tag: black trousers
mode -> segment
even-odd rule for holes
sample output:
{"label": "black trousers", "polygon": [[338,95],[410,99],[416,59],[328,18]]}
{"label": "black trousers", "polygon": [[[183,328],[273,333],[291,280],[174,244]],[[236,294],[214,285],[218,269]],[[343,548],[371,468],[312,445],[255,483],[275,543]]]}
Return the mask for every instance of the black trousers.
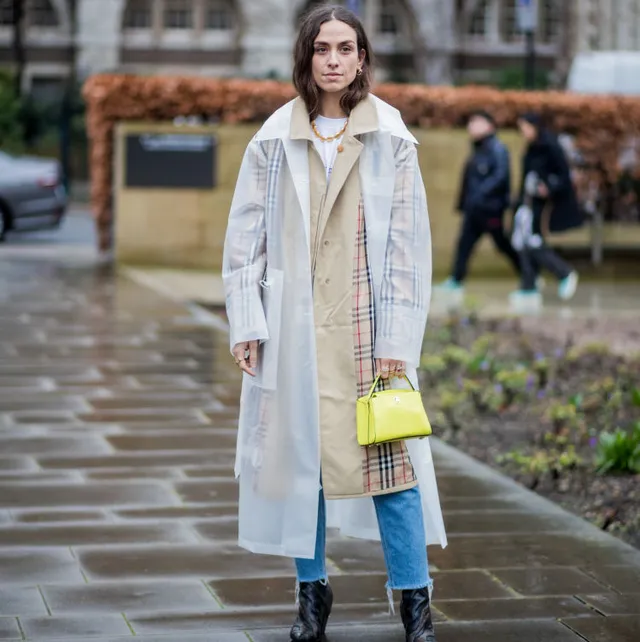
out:
{"label": "black trousers", "polygon": [[457,246],[452,275],[457,282],[462,283],[466,277],[468,264],[475,247],[484,234],[490,235],[497,250],[509,260],[517,273],[521,273],[520,259],[518,254],[514,249],[504,229],[502,214],[494,216],[465,214]]}
{"label": "black trousers", "polygon": [[532,225],[533,240],[519,253],[521,269],[521,290],[530,291],[536,289],[536,280],[540,271],[545,269],[552,273],[558,280],[562,280],[569,276],[573,268],[546,244],[541,223],[542,217],[542,212],[534,210]]}

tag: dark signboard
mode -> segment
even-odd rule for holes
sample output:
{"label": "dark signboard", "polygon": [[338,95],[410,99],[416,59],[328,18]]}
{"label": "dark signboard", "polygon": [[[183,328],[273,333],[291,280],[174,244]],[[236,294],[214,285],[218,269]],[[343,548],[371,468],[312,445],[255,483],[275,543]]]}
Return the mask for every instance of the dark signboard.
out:
{"label": "dark signboard", "polygon": [[126,135],[126,165],[125,187],[133,188],[211,189],[217,185],[217,140],[212,134],[178,133],[159,134],[155,133],[142,133]]}

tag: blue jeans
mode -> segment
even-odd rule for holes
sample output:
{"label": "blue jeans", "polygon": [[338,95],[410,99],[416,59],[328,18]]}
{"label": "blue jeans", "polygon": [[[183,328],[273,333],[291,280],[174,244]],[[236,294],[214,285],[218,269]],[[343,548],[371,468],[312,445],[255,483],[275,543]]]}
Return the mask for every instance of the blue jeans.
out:
{"label": "blue jeans", "polygon": [[[388,574],[387,588],[393,590],[404,590],[428,588],[432,591],[433,583],[429,573],[423,513],[419,489],[416,487],[408,490],[373,497],[380,531],[383,551]],[[313,560],[296,558],[297,582],[327,581],[325,554],[326,534],[326,516],[324,495],[321,489],[320,495],[315,555]]]}

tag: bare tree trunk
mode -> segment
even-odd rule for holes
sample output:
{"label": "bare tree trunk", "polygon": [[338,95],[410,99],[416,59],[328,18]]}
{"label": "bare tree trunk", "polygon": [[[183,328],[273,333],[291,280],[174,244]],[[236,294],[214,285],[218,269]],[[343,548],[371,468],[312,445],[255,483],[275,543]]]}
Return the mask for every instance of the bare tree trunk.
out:
{"label": "bare tree trunk", "polygon": [[13,38],[12,47],[15,66],[15,88],[17,96],[22,96],[22,86],[24,71],[26,64],[26,55],[24,43],[24,28],[25,6],[25,0],[12,0],[13,16]]}

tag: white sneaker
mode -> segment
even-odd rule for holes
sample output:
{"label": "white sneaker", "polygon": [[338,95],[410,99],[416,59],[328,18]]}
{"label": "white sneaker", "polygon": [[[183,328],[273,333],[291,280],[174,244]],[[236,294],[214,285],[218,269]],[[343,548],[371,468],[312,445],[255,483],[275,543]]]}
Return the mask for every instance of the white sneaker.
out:
{"label": "white sneaker", "polygon": [[509,302],[514,311],[523,312],[537,311],[542,307],[543,301],[542,295],[536,290],[527,291],[520,290],[510,293]]}
{"label": "white sneaker", "polygon": [[577,286],[579,281],[579,277],[578,272],[572,271],[568,276],[559,283],[558,291],[558,295],[560,299],[567,301],[571,299],[576,294]]}

